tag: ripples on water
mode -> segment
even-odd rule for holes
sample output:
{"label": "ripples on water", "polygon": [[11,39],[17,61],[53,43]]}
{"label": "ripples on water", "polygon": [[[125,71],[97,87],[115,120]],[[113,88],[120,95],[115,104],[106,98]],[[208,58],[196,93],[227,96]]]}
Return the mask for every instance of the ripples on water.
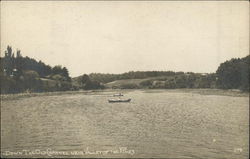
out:
{"label": "ripples on water", "polygon": [[199,158],[248,158],[249,124],[249,101],[248,97],[237,97],[213,95],[203,95],[191,93],[164,91],[148,93],[143,91],[129,91],[125,93],[125,97],[132,97],[132,103],[108,103],[107,101],[113,92],[101,92],[89,95],[78,94],[72,95],[46,96],[34,97],[2,101],[1,110],[1,152],[12,151],[32,150],[36,149],[45,150],[48,148],[58,151],[82,151],[88,148],[92,150],[108,150],[117,149],[120,147],[126,147],[135,151],[135,155],[125,154],[110,154],[105,156],[95,155],[90,156],[86,155],[76,157],[140,157]]}

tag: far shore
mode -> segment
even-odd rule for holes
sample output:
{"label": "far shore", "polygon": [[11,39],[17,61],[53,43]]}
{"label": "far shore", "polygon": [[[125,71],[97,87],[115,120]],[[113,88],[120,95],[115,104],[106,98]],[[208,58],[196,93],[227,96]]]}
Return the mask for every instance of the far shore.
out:
{"label": "far shore", "polygon": [[22,98],[26,97],[45,96],[63,95],[66,94],[88,94],[102,92],[117,92],[134,91],[138,90],[139,91],[144,91],[147,93],[161,92],[165,91],[174,92],[196,93],[203,95],[222,95],[226,96],[243,97],[249,97],[249,92],[243,92],[237,89],[230,89],[226,90],[220,89],[196,89],[188,88],[184,88],[182,89],[107,89],[89,90],[69,91],[48,92],[35,92],[27,93],[7,94],[1,94],[1,100],[9,100]]}
{"label": "far shore", "polygon": [[101,90],[100,89],[96,90],[87,90],[71,91],[63,91],[47,92],[26,92],[22,93],[8,94],[1,94],[1,100],[14,99],[26,97],[44,96],[46,96],[60,95],[67,94],[87,94],[95,92],[103,92],[107,91],[107,92],[111,90],[109,89],[105,89]]}

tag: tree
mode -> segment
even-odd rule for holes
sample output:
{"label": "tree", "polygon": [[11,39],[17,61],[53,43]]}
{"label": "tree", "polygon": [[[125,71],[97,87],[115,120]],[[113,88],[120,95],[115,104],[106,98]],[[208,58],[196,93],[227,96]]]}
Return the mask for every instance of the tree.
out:
{"label": "tree", "polygon": [[16,56],[18,58],[22,57],[21,52],[19,49],[17,49]]}
{"label": "tree", "polygon": [[71,81],[71,78],[69,77],[69,73],[67,68],[65,67],[63,67],[62,70],[62,76],[64,76],[65,77],[67,81]]}
{"label": "tree", "polygon": [[24,75],[24,85],[26,89],[26,90],[33,91],[41,91],[42,88],[40,79],[39,80],[39,75],[36,71],[30,70],[26,71],[25,71],[23,75]]}
{"label": "tree", "polygon": [[57,65],[53,67],[52,70],[53,75],[54,74],[58,74],[62,73],[62,66],[61,65]]}
{"label": "tree", "polygon": [[1,92],[10,93],[15,93],[22,92],[28,89],[29,90],[33,91],[50,90],[55,90],[54,88],[50,89],[51,88],[43,88],[41,79],[44,78],[50,78],[55,80],[54,82],[60,83],[61,85],[62,81],[64,81],[68,83],[64,83],[63,89],[68,89],[69,88],[71,84],[70,85],[71,78],[69,77],[69,73],[66,67],[61,68],[63,67],[59,65],[58,65],[52,68],[51,66],[47,65],[41,61],[39,61],[39,62],[32,58],[27,57],[23,57],[20,50],[18,49],[17,48],[16,55],[16,57],[14,53],[11,46],[7,46],[4,57],[0,57],[0,62],[1,66],[0,70],[1,90],[2,88]]}
{"label": "tree", "polygon": [[150,80],[145,80],[139,83],[141,84],[138,85],[145,87],[150,87],[152,85],[152,81]]}
{"label": "tree", "polygon": [[89,80],[90,82],[90,79],[88,75],[86,74],[85,74],[81,76],[78,81],[79,84],[82,85],[88,82]]}
{"label": "tree", "polygon": [[14,57],[14,53],[12,52],[12,48],[9,46],[7,46],[7,51],[5,51],[5,56],[3,60],[3,68],[7,76],[11,76],[13,72],[14,66],[14,60],[13,62]]}
{"label": "tree", "polygon": [[91,80],[89,76],[86,74],[85,74],[81,76],[77,79],[77,82],[80,86],[80,88],[88,90],[91,89],[100,89],[104,88],[103,85],[100,84],[100,82],[93,80]]}
{"label": "tree", "polygon": [[239,58],[237,59],[234,58],[221,64],[218,68],[216,72],[216,73],[218,77],[217,85],[219,88],[228,89],[236,89],[249,90],[249,59],[250,57],[248,55],[247,57],[240,59]]}

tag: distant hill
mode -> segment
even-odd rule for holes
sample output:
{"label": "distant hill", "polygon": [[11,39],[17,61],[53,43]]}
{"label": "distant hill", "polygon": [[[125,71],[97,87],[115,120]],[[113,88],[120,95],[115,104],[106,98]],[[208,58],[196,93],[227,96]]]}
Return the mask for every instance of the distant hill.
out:
{"label": "distant hill", "polygon": [[[144,79],[154,77],[168,76],[175,75],[184,74],[184,72],[180,72],[166,71],[129,71],[131,72],[127,72],[120,74],[114,74],[96,73],[92,73],[88,75],[91,80],[96,81],[97,81],[104,84],[107,83],[117,80],[130,79]],[[79,77],[75,77],[72,79],[76,81],[83,76],[77,76]]]}
{"label": "distant hill", "polygon": [[183,74],[179,74],[167,76],[152,77],[141,79],[131,79],[117,80],[104,84],[105,88],[112,88],[117,89],[115,88],[124,89],[147,88],[151,88],[158,89],[158,88],[163,89],[184,88],[215,88],[216,82],[216,78],[215,74],[207,74],[189,73],[185,73]]}

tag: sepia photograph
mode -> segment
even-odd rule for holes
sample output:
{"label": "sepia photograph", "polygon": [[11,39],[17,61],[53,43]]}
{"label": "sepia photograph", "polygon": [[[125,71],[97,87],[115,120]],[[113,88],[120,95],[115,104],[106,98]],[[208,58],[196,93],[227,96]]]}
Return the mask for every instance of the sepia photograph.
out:
{"label": "sepia photograph", "polygon": [[154,158],[189,159],[249,159],[249,100],[250,66],[249,43],[249,1],[243,1],[142,1],[122,0],[112,1],[58,0],[54,1],[46,0],[33,1],[29,0],[12,1],[2,0],[0,4],[0,64],[1,152],[1,158]]}

